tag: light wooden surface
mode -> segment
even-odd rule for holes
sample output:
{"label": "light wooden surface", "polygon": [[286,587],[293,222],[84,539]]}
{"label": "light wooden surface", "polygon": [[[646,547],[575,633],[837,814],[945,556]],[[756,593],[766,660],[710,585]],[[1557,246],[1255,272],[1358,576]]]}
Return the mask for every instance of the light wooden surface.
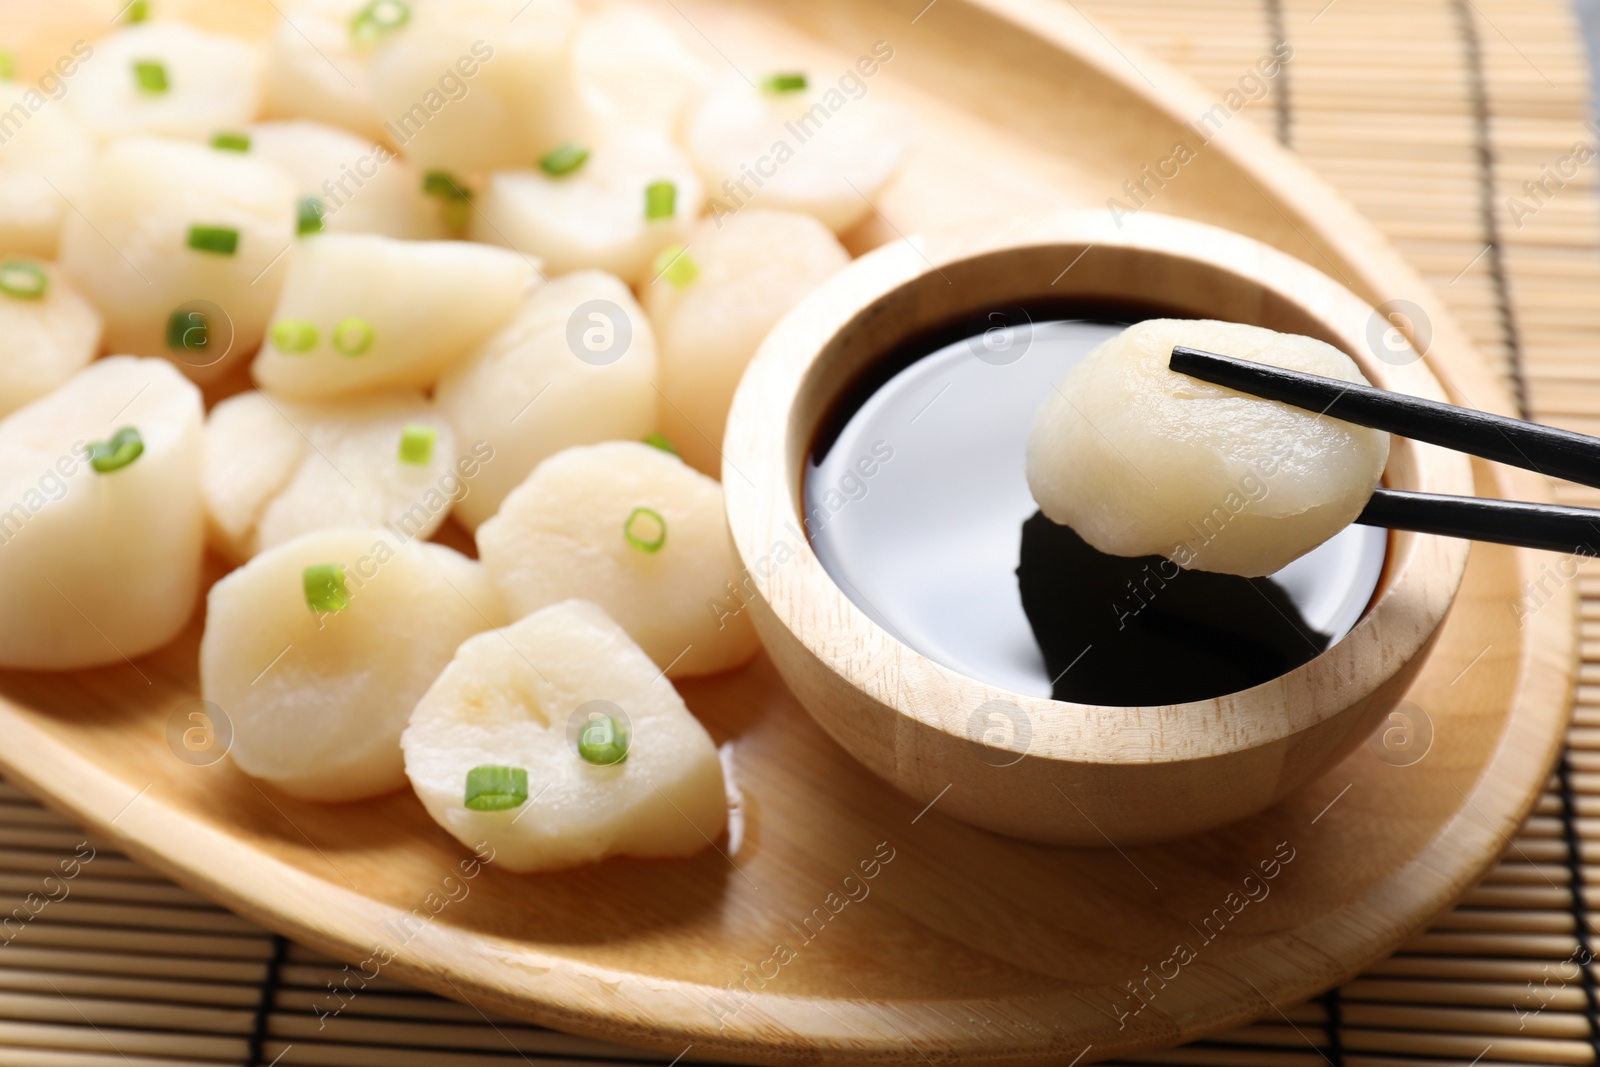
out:
{"label": "light wooden surface", "polygon": [[[916,807],[849,764],[778,688],[768,665],[685,690],[719,739],[732,738],[749,802],[748,837],[729,863],[711,852],[683,866],[620,864],[531,883],[484,870],[469,895],[424,924],[382,974],[572,1030],[680,1052],[763,1061],[854,1058],[913,1063],[944,1053],[1065,1063],[1175,1041],[1275,1012],[1399,946],[1471,884],[1512,835],[1543,783],[1572,681],[1571,587],[1518,629],[1508,608],[1537,563],[1529,552],[1475,549],[1459,601],[1414,697],[1438,717],[1433,749],[1422,763],[1399,769],[1361,750],[1328,777],[1257,820],[1170,847],[1075,854],[1007,842]],[[6,769],[121,847],[258,920],[356,962],[436,888],[461,855],[406,797],[328,812],[262,794],[227,768],[193,769],[174,761],[162,737],[167,716],[192,688],[195,632],[165,653],[129,668],[90,673],[66,688],[56,678],[8,676],[1,722]],[[1171,134],[1175,117],[1210,103],[1140,56],[1138,66],[1060,6],[939,1],[938,14],[910,23],[921,5],[817,4],[763,8],[678,5],[721,51],[757,67],[756,51],[804,51],[843,65],[879,35],[911,40],[874,86],[920,107],[931,135],[903,183],[877,205],[902,230],[995,208],[1097,204]],[[1374,301],[1395,292],[1424,303],[1427,291],[1362,220],[1323,195],[1317,179],[1235,122],[1161,202],[1161,210],[1216,220],[1302,254]],[[1117,989],[1170,958],[1173,940],[1226,901],[1247,868],[1272,858],[1281,841],[1296,851],[1264,901],[1247,907],[1122,1031],[1108,1008]],[[864,901],[847,907],[722,1028],[699,997],[752,969],[883,840],[896,850]],[[1446,369],[1479,406],[1505,406],[1497,386],[1468,357]],[[1480,468],[1482,491],[1534,497],[1534,480]],[[1464,352],[1459,329],[1429,300],[1442,350]],[[857,236],[858,248],[895,235],[882,221]],[[1165,108],[1142,104],[1146,75],[1170,101]],[[223,1059],[227,1050],[197,1044],[178,1055]],[[814,20],[816,41],[787,38],[803,20]],[[91,929],[78,940],[84,951],[108,940]]]}
{"label": "light wooden surface", "polygon": [[[1128,708],[1065,704],[978,682],[924,656],[873,621],[830,576],[797,531],[802,528],[801,480],[812,441],[843,393],[882,355],[950,323],[976,319],[987,309],[1065,300],[1155,307],[1173,315],[1220,318],[1316,337],[1347,351],[1378,386],[1442,401],[1445,394],[1413,350],[1376,355],[1367,334],[1373,310],[1338,283],[1300,261],[1232,232],[1151,212],[1117,221],[1098,210],[1035,215],[932,232],[913,247],[898,241],[868,254],[815,291],[774,329],[739,387],[725,443],[724,481],[733,536],[758,598],[751,606],[766,648],[787,684],[828,733],[863,764],[913,798],[980,827],[1033,841],[1100,848],[1170,840],[1219,827],[1260,811],[1328,770],[1383,722],[1414,680],[1458,587],[1469,549],[1466,542],[1394,532],[1372,610],[1330,651],[1263,685],[1223,697],[1163,707]],[[1396,437],[1385,477],[1391,489],[1471,496],[1474,481],[1467,457]],[[1008,746],[989,747],[971,717],[996,702],[1015,711]],[[794,557],[772,565],[777,545],[789,545]]]}

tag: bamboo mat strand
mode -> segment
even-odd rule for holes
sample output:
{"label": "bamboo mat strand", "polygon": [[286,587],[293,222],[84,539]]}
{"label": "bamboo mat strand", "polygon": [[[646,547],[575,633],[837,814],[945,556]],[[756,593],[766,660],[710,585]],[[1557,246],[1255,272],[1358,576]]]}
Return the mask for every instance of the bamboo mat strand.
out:
{"label": "bamboo mat strand", "polygon": [[1482,43],[1471,0],[1452,0],[1452,8],[1458,28],[1466,67],[1468,96],[1471,108],[1473,147],[1475,159],[1482,236],[1485,242],[1485,258],[1490,277],[1512,392],[1518,411],[1525,418],[1531,418],[1518,320],[1510,295],[1510,284],[1506,269],[1506,246],[1501,234],[1500,209],[1496,194],[1497,153],[1491,130],[1491,111],[1483,58]]}
{"label": "bamboo mat strand", "polygon": [[[1555,186],[1546,177],[1577,142],[1595,146],[1600,130],[1584,126],[1591,86],[1573,11],[1556,0],[1073,0],[1081,11],[1220,94],[1282,41],[1295,57],[1244,115],[1309,160],[1391,238],[1451,306],[1525,412],[1538,420],[1600,433],[1600,210],[1595,161]],[[339,1067],[566,1067],[664,1063],[670,1059],[540,1029],[407,989],[383,976],[366,983],[359,997],[340,998],[343,965],[247,924],[110,850],[0,781],[0,917],[42,891],[51,872],[85,843],[96,849],[62,898],[0,935],[0,1067],[206,1067],[212,1065]],[[1561,572],[1552,555],[1553,580],[1576,581],[1582,597],[1583,666],[1568,750],[1533,815],[1484,882],[1429,930],[1346,986],[1211,1040],[1143,1056],[1132,1062],[1210,1067],[1454,1067],[1600,1063],[1600,683],[1600,561]],[[1562,485],[1562,502],[1600,507],[1600,491]]]}
{"label": "bamboo mat strand", "polygon": [[267,962],[261,981],[261,989],[255,1006],[248,1046],[248,1063],[253,1066],[264,1062],[263,1053],[271,1028],[273,1011],[277,1005],[277,998],[281,981],[281,974],[288,947],[286,939],[277,935],[272,936],[272,953]]}
{"label": "bamboo mat strand", "polygon": [[[1577,808],[1572,789],[1570,764],[1564,752],[1557,769],[1561,795],[1561,813],[1568,871],[1570,902],[1581,959],[1593,959],[1590,914],[1581,863]],[[1595,978],[1591,967],[1585,966],[1580,970],[1580,982],[1591,1050],[1600,1062],[1600,1002],[1597,998]]]}
{"label": "bamboo mat strand", "polygon": [[[1272,99],[1275,124],[1275,133],[1279,141],[1286,146],[1292,147],[1291,125],[1292,118],[1291,85],[1294,74],[1287,68],[1280,73]],[[1269,36],[1269,44],[1274,51],[1288,42],[1283,0],[1264,0],[1265,14]]]}

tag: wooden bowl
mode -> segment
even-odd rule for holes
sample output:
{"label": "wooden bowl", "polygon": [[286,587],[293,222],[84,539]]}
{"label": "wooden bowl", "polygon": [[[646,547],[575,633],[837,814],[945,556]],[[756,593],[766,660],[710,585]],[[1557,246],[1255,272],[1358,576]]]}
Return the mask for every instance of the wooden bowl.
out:
{"label": "wooden bowl", "polygon": [[[1172,316],[1219,318],[1317,337],[1349,353],[1375,385],[1440,400],[1446,394],[1419,359],[1371,352],[1372,307],[1303,262],[1240,235],[1199,223],[1148,214],[1116,221],[1104,212],[1069,212],[914,237],[871,252],[805,300],[772,332],[741,383],[729,420],[723,478],[733,539],[752,580],[754,619],[776,667],[811,715],[855,758],[909,796],[982,828],[1045,843],[1098,846],[1154,842],[1211,829],[1260,811],[1325,772],[1361,742],[1399,701],[1420,669],[1462,579],[1469,548],[1463,541],[1392,531],[1380,583],[1367,611],[1352,631],[1322,654],[1279,678],[1227,696],[1169,706],[1119,707],[1074,704],[1021,694],[965,676],[920,654],[875,623],[836,585],[802,535],[801,480],[812,438],[840,396],[879,358],[923,334],[996,308],[1076,301],[1153,307]],[[1472,470],[1465,456],[1395,438],[1384,481],[1392,488],[1472,495]],[[1027,720],[998,755],[993,739],[975,735],[973,711],[992,701],[1010,702]]]}

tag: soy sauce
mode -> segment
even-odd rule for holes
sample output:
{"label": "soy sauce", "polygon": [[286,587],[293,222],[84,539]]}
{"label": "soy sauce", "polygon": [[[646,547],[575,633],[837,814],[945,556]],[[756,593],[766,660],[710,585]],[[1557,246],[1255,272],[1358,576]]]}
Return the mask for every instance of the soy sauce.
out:
{"label": "soy sauce", "polygon": [[1059,700],[1112,705],[1149,705],[1185,702],[1245,689],[1292,670],[1326,648],[1332,638],[1307,621],[1283,587],[1269,578],[1248,579],[1226,574],[1182,570],[1164,557],[1115,557],[1099,552],[1070,529],[1036,513],[1023,524],[1017,577],[1022,604],[1054,684],[1052,695]]}
{"label": "soy sauce", "polygon": [[1387,545],[1384,531],[1354,526],[1272,576],[1256,579],[1180,569],[1160,557],[1128,558],[1105,555],[1039,514],[1024,477],[1025,445],[1035,412],[1063,375],[1094,347],[1143,314],[1122,308],[1068,317],[1014,307],[960,323],[893,352],[844,392],[814,443],[802,489],[808,536],[824,567],[857,606],[905,644],[954,671],[1019,692],[1082,703],[1130,706],[1184,702],[1236,692],[1282,674],[1318,655],[1359,620],[1376,587]]}

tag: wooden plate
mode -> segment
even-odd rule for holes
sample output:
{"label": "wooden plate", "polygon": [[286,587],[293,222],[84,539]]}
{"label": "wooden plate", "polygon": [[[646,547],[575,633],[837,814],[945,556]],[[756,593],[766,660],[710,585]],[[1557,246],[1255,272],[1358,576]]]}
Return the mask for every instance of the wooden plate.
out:
{"label": "wooden plate", "polygon": [[[163,652],[130,665],[73,675],[0,675],[0,763],[11,778],[143,861],[259,922],[352,963],[344,996],[374,972],[554,1027],[692,1056],[764,1062],[1081,1062],[1196,1038],[1276,1011],[1349,977],[1414,935],[1486,871],[1530,808],[1559,750],[1575,680],[1574,589],[1554,588],[1531,615],[1515,606],[1541,561],[1534,553],[1478,546],[1456,607],[1388,745],[1364,748],[1322,780],[1262,816],[1206,836],[1163,847],[1075,852],[1024,844],[967,827],[895,794],[831,743],[790,698],[764,659],[736,675],[683,687],[691,705],[731,754],[745,797],[742,837],[680,864],[617,861],[560,876],[525,878],[471,863],[407,793],[349,807],[317,807],[262,790],[224,762],[198,768],[177,758],[167,735],[188,725],[200,622]],[[905,175],[851,242],[859,249],[934,225],[1046,206],[1103,205],[1187,140],[1194,157],[1148,198],[1155,209],[1217,222],[1274,244],[1343,279],[1368,301],[1411,300],[1430,322],[1432,366],[1465,403],[1506,411],[1508,401],[1428,289],[1366,223],[1293,159],[1231,115],[1208,144],[1186,125],[1219,104],[1152,60],[1115,44],[1068,6],[1032,0],[677,0],[661,9],[713,58],[748,69],[844,70],[881,39],[896,51],[869,86],[919,114],[923,140]],[[1479,465],[1481,494],[1543,499],[1538,479]]]}

